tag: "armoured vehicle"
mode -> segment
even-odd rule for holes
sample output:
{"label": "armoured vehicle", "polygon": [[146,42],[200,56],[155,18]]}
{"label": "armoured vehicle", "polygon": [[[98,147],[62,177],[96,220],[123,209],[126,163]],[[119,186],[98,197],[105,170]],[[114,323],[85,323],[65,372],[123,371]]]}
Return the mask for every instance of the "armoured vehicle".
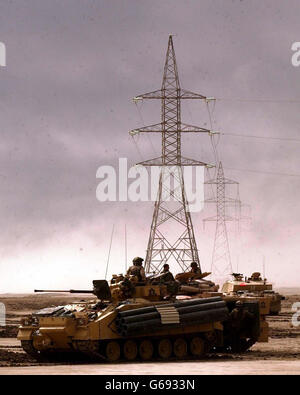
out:
{"label": "armoured vehicle", "polygon": [[272,284],[266,281],[266,279],[262,279],[260,272],[255,272],[248,278],[239,273],[232,273],[233,280],[225,282],[222,287],[222,291],[225,295],[232,296],[236,295],[240,296],[249,297],[259,297],[268,298],[270,306],[269,313],[271,315],[278,315],[281,310],[281,301],[284,297],[272,289]]}
{"label": "armoured vehicle", "polygon": [[170,358],[183,359],[187,357],[201,358],[208,352],[217,350],[235,352],[246,351],[255,341],[267,341],[262,334],[259,305],[256,301],[246,299],[243,303],[232,300],[228,302],[217,296],[206,298],[187,298],[179,300],[177,283],[158,284],[149,280],[141,284],[131,277],[113,276],[110,286],[106,280],[93,280],[93,290],[72,290],[63,292],[80,293],[93,293],[96,297],[88,301],[77,302],[64,306],[45,308],[22,320],[18,335],[24,350],[37,359],[55,357],[61,353],[69,352],[85,354],[94,359],[114,362],[123,359],[129,361],[137,359],[145,360],[158,359],[166,360]]}
{"label": "armoured vehicle", "polygon": [[[223,287],[221,292],[219,286],[212,281],[204,279],[212,273],[207,272],[203,273],[197,273],[188,272],[177,274],[175,278],[180,284],[179,293],[187,295],[191,298],[203,298],[220,296],[225,301],[231,315],[231,320],[224,322],[224,331],[225,337],[230,337],[235,331],[234,327],[238,319],[236,315],[233,320],[232,317],[237,313],[236,306],[240,311],[242,306],[246,307],[250,302],[250,305],[258,305],[258,309],[260,333],[259,337],[251,336],[246,342],[239,334],[236,338],[237,344],[234,339],[230,340],[230,348],[239,351],[245,351],[253,345],[256,341],[263,342],[267,342],[269,334],[269,327],[265,316],[270,315],[270,308],[271,300],[268,293],[267,295],[233,292],[224,292]],[[247,328],[250,326],[246,319],[241,325]],[[242,315],[241,310],[238,314]]]}

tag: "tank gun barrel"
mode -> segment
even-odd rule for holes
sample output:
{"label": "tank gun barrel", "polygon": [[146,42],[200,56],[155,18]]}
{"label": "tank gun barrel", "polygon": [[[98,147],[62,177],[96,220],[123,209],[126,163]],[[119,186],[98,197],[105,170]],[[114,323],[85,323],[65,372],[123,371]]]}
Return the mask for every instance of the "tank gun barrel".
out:
{"label": "tank gun barrel", "polygon": [[49,293],[83,293],[92,294],[94,293],[93,290],[79,290],[72,289],[68,290],[34,290],[34,292],[37,292],[42,293],[40,292]]}
{"label": "tank gun barrel", "polygon": [[92,290],[78,290],[72,289],[71,288],[70,293],[81,293],[94,294],[94,291]]}
{"label": "tank gun barrel", "polygon": [[95,295],[98,299],[103,300],[110,300],[111,298],[111,292],[107,281],[105,280],[93,280],[93,290],[74,289],[66,290],[47,290],[35,289],[34,292],[53,293],[62,293],[81,294],[91,294]]}

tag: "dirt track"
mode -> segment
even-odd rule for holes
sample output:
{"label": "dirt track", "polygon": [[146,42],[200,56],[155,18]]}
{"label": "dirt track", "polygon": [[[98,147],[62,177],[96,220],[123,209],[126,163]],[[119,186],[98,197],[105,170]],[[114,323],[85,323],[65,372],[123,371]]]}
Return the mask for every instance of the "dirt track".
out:
{"label": "dirt track", "polygon": [[199,375],[240,374],[248,375],[271,374],[300,374],[300,360],[286,361],[270,360],[267,364],[266,361],[258,360],[260,361],[220,361],[210,362],[204,361],[198,362],[188,362],[149,363],[113,364],[115,365],[107,364],[72,365],[40,366],[34,367],[30,366],[9,368],[5,367],[0,368],[0,374],[21,374],[25,375],[30,374],[38,375],[48,374],[52,375],[67,374],[77,375],[81,374],[88,375],[96,374],[105,375],[133,375],[137,372],[146,375],[164,374],[169,376],[179,374]]}
{"label": "dirt track", "polygon": [[[207,360],[199,361],[143,363],[99,364],[66,363],[62,364],[53,363],[39,364],[24,353],[15,337],[20,318],[34,310],[45,306],[65,304],[70,301],[74,301],[74,296],[48,295],[26,295],[20,296],[7,295],[0,297],[0,302],[5,303],[7,311],[7,328],[0,328],[0,374],[113,374],[131,374],[136,371],[146,374],[185,374],[300,374],[300,327],[294,329],[291,325],[291,306],[293,302],[300,300],[300,295],[289,295],[284,302],[281,315],[268,318],[270,329],[270,339],[268,343],[256,343],[250,351],[242,355],[210,355]],[[85,295],[79,299],[84,299]]]}

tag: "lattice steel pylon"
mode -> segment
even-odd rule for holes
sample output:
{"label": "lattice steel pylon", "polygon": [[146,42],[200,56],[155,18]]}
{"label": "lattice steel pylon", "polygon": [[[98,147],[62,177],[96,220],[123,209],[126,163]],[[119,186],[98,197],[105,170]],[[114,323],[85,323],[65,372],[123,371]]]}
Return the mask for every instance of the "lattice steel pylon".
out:
{"label": "lattice steel pylon", "polygon": [[205,184],[216,184],[216,198],[204,200],[209,203],[216,203],[217,211],[217,215],[215,216],[204,219],[204,222],[208,221],[212,221],[216,222],[216,227],[211,267],[212,276],[216,279],[223,279],[232,273],[232,265],[230,253],[226,222],[229,221],[235,221],[236,218],[226,215],[226,205],[236,201],[236,200],[226,196],[226,184],[238,185],[238,182],[225,178],[222,163],[219,162],[216,178],[205,182]]}
{"label": "lattice steel pylon", "polygon": [[[240,198],[239,188],[238,187],[236,199],[233,203],[235,213],[236,227],[235,231],[236,235],[236,237],[240,237],[242,232],[242,226],[241,226],[243,221],[251,221],[251,205],[242,203],[242,202]],[[244,209],[247,208],[249,212],[249,216],[244,214]]]}
{"label": "lattice steel pylon", "polygon": [[[153,215],[145,262],[145,269],[147,273],[160,271],[163,265],[171,259],[180,266],[181,270],[186,271],[192,261],[196,261],[200,266],[200,261],[184,185],[183,166],[210,166],[205,163],[195,160],[186,158],[181,155],[181,138],[183,133],[214,133],[207,129],[186,124],[181,122],[181,99],[195,99],[208,100],[205,96],[182,89],[180,86],[172,36],[169,37],[162,84],[161,89],[137,96],[133,100],[157,99],[161,100],[161,122],[156,124],[129,131],[131,135],[147,132],[162,133],[162,153],[160,157],[138,163],[144,166],[160,166],[160,172],[158,192]],[[170,229],[174,232],[179,230],[175,240],[170,240],[174,235],[166,235]],[[177,227],[171,227],[171,221],[181,226],[181,231]],[[165,195],[172,198],[172,202],[165,201]]]}
{"label": "lattice steel pylon", "polygon": [[[232,207],[234,211],[235,220],[234,239],[234,251],[233,260],[236,261],[236,272],[239,272],[240,262],[240,257],[244,255],[244,249],[243,245],[245,241],[243,235],[244,237],[245,230],[242,225],[246,221],[251,222],[251,205],[242,203],[240,196],[239,189],[239,185],[238,185],[236,198],[234,199],[233,203],[228,206]],[[244,214],[245,208],[247,208],[249,212],[249,216]]]}

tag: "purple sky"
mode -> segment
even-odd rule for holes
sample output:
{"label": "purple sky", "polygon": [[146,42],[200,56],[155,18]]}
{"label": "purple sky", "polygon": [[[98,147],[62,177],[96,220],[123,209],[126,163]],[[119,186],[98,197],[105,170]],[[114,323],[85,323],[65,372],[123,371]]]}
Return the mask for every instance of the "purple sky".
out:
{"label": "purple sky", "polygon": [[[282,100],[294,99],[300,101],[300,69],[291,65],[291,43],[300,41],[299,24],[300,4],[298,0],[231,0],[113,0],[29,0],[25,2],[2,0],[0,6],[0,40],[7,45],[7,68],[0,68],[0,124],[1,138],[0,153],[1,223],[0,244],[0,291],[30,291],[35,287],[89,287],[90,280],[104,276],[111,229],[116,224],[109,273],[122,271],[124,267],[124,224],[128,231],[128,256],[145,255],[153,207],[153,203],[98,203],[95,194],[97,185],[96,172],[100,165],[117,164],[119,157],[128,157],[130,165],[142,160],[127,131],[144,125],[131,97],[160,88],[168,34],[176,34],[174,42],[182,87],[209,96],[225,99],[253,99],[257,101],[218,100],[213,114],[214,129],[235,134],[297,138],[299,133],[300,103],[282,103],[260,102],[259,99]],[[300,178],[299,159],[300,142],[264,140],[222,135],[218,148],[227,177],[240,181],[241,200],[252,205],[253,223],[243,235],[243,249],[239,254],[239,270],[248,275],[252,271],[261,269],[264,255],[266,262],[266,275],[277,285],[298,285],[300,280],[298,267],[300,218],[299,196]],[[212,223],[203,231],[202,220],[209,212],[192,215],[203,269],[209,270],[214,231]],[[214,158],[208,136],[191,136],[185,138],[183,146],[185,156],[212,163]],[[209,127],[205,104],[197,102],[184,107],[182,119],[187,123]],[[160,121],[159,103],[151,104],[145,101],[140,110],[146,125]],[[147,137],[142,135],[138,141],[143,160],[150,159],[155,155]],[[295,177],[229,170],[242,169],[299,175]],[[237,262],[237,252],[232,241],[233,264]],[[152,142],[159,154],[160,141],[153,137]]]}

